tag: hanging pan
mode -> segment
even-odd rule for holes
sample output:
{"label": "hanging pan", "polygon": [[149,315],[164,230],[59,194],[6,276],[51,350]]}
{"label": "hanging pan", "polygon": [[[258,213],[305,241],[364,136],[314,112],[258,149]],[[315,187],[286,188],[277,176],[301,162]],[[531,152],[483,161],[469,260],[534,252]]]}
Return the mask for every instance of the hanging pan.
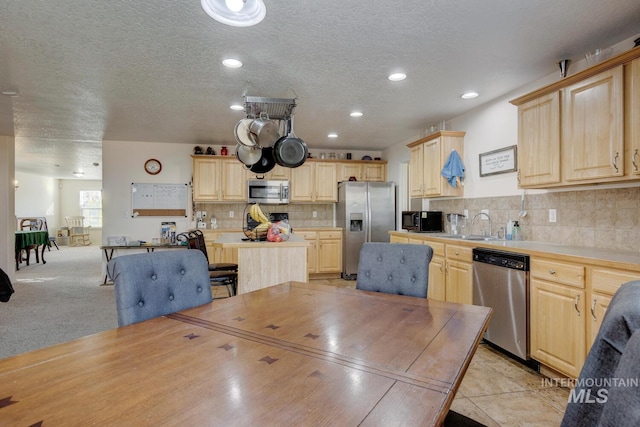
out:
{"label": "hanging pan", "polygon": [[293,128],[293,115],[289,120],[289,126],[290,130],[287,136],[279,138],[275,143],[273,147],[273,152],[276,163],[281,166],[291,168],[295,168],[301,166],[306,160],[308,153],[308,149],[303,140],[295,136]]}
{"label": "hanging pan", "polygon": [[241,144],[236,144],[236,156],[240,162],[246,165],[244,166],[250,167],[257,163],[260,159],[262,155],[262,149],[256,146],[252,147],[248,147]]}
{"label": "hanging pan", "polygon": [[255,140],[249,129],[250,126],[254,119],[246,118],[241,120],[235,125],[234,132],[235,138],[238,143],[248,147],[253,147],[257,145]]}
{"label": "hanging pan", "polygon": [[264,147],[261,151],[262,155],[258,162],[251,166],[250,170],[254,173],[259,174],[265,174],[271,171],[276,165],[275,160],[273,154],[273,147]]}

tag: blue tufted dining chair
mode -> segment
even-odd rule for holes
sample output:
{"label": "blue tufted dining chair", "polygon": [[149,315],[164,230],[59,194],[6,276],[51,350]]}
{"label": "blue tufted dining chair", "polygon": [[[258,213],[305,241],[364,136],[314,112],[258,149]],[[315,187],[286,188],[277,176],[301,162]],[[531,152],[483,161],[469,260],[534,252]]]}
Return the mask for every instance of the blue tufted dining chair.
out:
{"label": "blue tufted dining chair", "polygon": [[433,249],[427,245],[369,242],[363,244],[360,254],[357,277],[356,289],[426,298],[428,287],[429,264],[433,255]]}
{"label": "blue tufted dining chair", "polygon": [[207,259],[202,252],[189,250],[169,250],[120,256],[112,259],[107,266],[107,271],[114,284],[119,327],[208,303],[213,300],[211,291]]}

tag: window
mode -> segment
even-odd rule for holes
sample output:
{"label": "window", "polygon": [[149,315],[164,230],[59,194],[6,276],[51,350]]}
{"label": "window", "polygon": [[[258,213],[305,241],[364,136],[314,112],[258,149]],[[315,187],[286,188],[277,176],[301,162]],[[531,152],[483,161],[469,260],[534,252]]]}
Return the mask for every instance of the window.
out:
{"label": "window", "polygon": [[85,218],[84,223],[87,226],[102,228],[102,206],[101,191],[80,191],[80,205],[82,212],[82,214]]}

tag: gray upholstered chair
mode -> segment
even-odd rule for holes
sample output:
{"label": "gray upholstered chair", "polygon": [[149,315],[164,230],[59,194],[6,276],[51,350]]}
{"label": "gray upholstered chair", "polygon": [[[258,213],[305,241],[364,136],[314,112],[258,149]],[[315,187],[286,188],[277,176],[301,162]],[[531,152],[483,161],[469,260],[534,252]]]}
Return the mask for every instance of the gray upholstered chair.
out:
{"label": "gray upholstered chair", "polygon": [[107,272],[114,283],[119,327],[208,303],[212,301],[212,297],[207,260],[202,252],[190,250],[171,250],[120,256],[112,259],[107,266]]}
{"label": "gray upholstered chair", "polygon": [[638,421],[638,406],[632,408],[626,405],[626,398],[637,403],[640,398],[637,387],[627,387],[615,390],[609,395],[609,383],[624,371],[633,372],[633,379],[638,378],[640,373],[638,358],[633,359],[629,365],[629,358],[640,353],[638,346],[639,337],[630,340],[640,329],[640,281],[632,281],[621,286],[610,302],[595,340],[590,350],[566,409],[561,427],[608,425],[615,426],[639,424],[622,424],[610,422],[613,417],[627,421],[634,415]]}
{"label": "gray upholstered chair", "polygon": [[356,289],[426,298],[428,287],[429,264],[433,255],[433,249],[427,245],[380,243],[364,243],[361,249],[358,267]]}

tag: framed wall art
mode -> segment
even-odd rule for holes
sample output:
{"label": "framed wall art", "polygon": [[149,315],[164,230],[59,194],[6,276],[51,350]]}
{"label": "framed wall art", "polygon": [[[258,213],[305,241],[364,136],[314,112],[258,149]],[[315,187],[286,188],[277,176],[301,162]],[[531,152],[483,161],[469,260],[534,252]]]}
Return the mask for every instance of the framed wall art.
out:
{"label": "framed wall art", "polygon": [[480,154],[479,157],[479,169],[481,177],[504,173],[516,171],[517,169],[517,145],[507,147]]}

